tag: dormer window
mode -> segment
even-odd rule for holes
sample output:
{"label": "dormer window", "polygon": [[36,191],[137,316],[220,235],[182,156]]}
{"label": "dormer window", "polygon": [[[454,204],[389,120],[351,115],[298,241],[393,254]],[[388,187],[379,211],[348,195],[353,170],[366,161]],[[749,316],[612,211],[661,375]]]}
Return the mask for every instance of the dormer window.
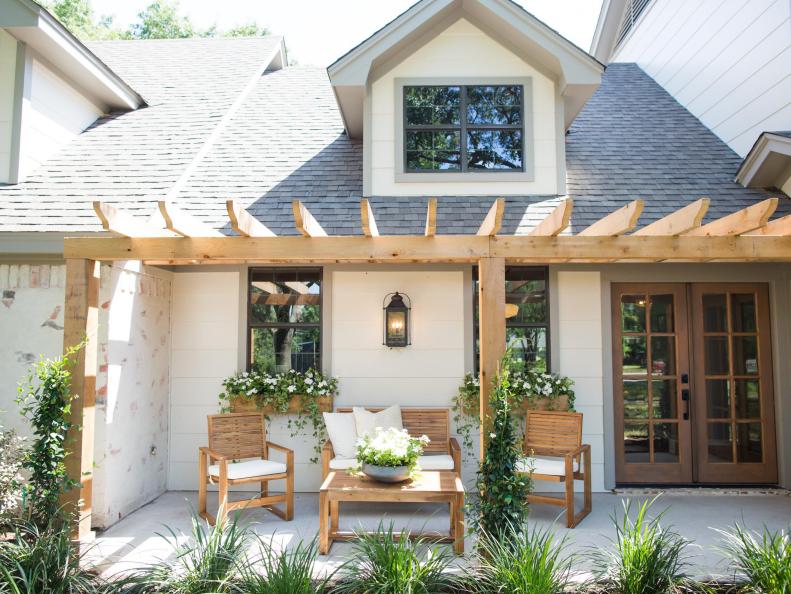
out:
{"label": "dormer window", "polygon": [[525,137],[524,106],[524,85],[450,85],[446,86],[403,86],[404,140],[404,168],[406,173],[437,172],[514,171],[524,172]]}

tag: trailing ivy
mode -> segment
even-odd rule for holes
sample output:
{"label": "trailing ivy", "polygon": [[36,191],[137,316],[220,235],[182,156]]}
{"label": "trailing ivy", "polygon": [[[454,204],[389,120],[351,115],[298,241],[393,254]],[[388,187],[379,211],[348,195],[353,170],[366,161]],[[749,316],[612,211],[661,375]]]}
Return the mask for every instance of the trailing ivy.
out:
{"label": "trailing ivy", "polygon": [[[538,401],[545,401],[548,410],[561,410],[561,398],[566,398],[567,406],[564,410],[573,411],[575,402],[574,383],[570,378],[555,374],[523,369],[510,369],[509,374],[509,388],[508,397],[509,407],[513,414],[517,414],[528,408],[534,408]],[[475,457],[473,436],[477,434],[480,424],[480,382],[478,376],[469,373],[464,376],[463,381],[454,399],[452,407],[457,432],[462,439],[465,456],[469,460]]]}
{"label": "trailing ivy", "polygon": [[324,397],[333,397],[337,392],[337,379],[322,375],[318,370],[310,369],[303,373],[293,370],[282,373],[270,374],[256,371],[248,372],[239,372],[223,381],[224,392],[220,394],[221,410],[228,411],[231,407],[231,400],[237,397],[252,401],[261,409],[271,407],[275,414],[283,415],[288,414],[291,402],[294,397],[299,397],[299,407],[296,414],[288,417],[288,425],[292,437],[303,434],[309,424],[314,441],[314,457],[310,460],[315,463],[320,457],[322,445],[327,438],[324,422],[319,400]]}
{"label": "trailing ivy", "polygon": [[478,497],[472,508],[474,520],[480,530],[492,538],[502,540],[520,534],[527,514],[527,497],[533,486],[529,476],[517,472],[517,463],[521,457],[520,440],[511,414],[512,386],[511,355],[507,352],[502,360],[490,395],[491,419],[491,430],[485,437],[485,453],[480,465],[476,482]]}
{"label": "trailing ivy", "polygon": [[24,452],[23,446],[24,440],[17,435],[14,430],[5,430],[0,424],[0,530],[16,511],[19,503],[22,478],[20,471],[22,467]]}
{"label": "trailing ivy", "polygon": [[65,460],[69,453],[66,446],[67,433],[75,426],[70,420],[72,403],[78,396],[70,392],[71,372],[77,352],[85,346],[81,343],[69,349],[63,356],[51,359],[42,358],[28,370],[26,377],[19,383],[17,401],[21,413],[30,422],[34,437],[30,448],[23,457],[23,467],[29,474],[29,478],[22,488],[22,506],[36,525],[43,528],[50,525],[52,518],[58,515],[61,495],[80,483],[67,475]]}

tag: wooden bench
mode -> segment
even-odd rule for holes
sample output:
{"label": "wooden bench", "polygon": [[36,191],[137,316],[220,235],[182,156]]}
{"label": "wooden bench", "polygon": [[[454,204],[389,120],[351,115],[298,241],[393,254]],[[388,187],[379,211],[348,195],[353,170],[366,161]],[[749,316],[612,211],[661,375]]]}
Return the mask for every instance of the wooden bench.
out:
{"label": "wooden bench", "polygon": [[[544,495],[528,495],[528,502],[555,505],[565,507],[567,527],[572,529],[586,516],[590,513],[592,507],[590,446],[582,443],[582,432],[583,414],[573,412],[527,411],[524,444],[524,450],[527,458],[522,460],[520,471],[531,476],[535,480],[565,483],[565,497],[556,497]],[[584,507],[575,517],[574,488],[574,480],[584,480]]]}
{"label": "wooden bench", "polygon": [[[461,474],[461,450],[457,440],[450,436],[450,411],[446,408],[401,408],[402,424],[411,436],[427,435],[431,441],[424,447],[424,460],[429,458],[433,455],[443,455],[450,456],[453,465],[446,468],[430,468],[426,464],[424,470],[453,470],[460,478]],[[324,444],[322,451],[322,478],[325,480],[331,470],[342,470],[342,468],[333,468],[330,463],[336,458],[330,440]],[[342,407],[334,411],[340,413],[352,413],[352,407]],[[371,412],[379,412],[384,408],[365,408]]]}

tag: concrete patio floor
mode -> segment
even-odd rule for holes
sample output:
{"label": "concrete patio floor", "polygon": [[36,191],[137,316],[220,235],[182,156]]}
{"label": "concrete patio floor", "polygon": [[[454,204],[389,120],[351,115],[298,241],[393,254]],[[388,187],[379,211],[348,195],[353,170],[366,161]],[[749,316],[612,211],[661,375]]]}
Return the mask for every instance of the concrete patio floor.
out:
{"label": "concrete patio floor", "polygon": [[[774,531],[791,525],[791,493],[769,494],[710,494],[667,491],[654,506],[654,514],[668,508],[662,525],[673,526],[681,535],[695,542],[689,551],[690,574],[696,577],[732,577],[732,573],[716,549],[721,537],[713,528],[727,528],[738,522],[758,531],[765,525]],[[188,536],[191,526],[191,515],[197,504],[197,494],[193,492],[168,492],[98,535],[87,557],[108,576],[173,556],[173,551],[166,539],[156,533],[169,535],[168,528]],[[591,548],[609,547],[615,534],[610,515],[622,510],[622,499],[627,498],[638,504],[653,495],[601,493],[594,495],[592,512],[576,529],[566,530],[563,518],[557,519],[558,508],[542,505],[531,505],[529,521],[536,526],[553,526],[559,535],[567,537],[568,551],[579,554],[577,566],[581,578],[585,576]],[[393,522],[396,530],[407,527],[413,530],[448,531],[447,506],[432,504],[346,504],[341,507],[340,529],[365,528],[374,530],[380,521]],[[259,534],[282,546],[292,546],[301,540],[311,541],[318,533],[318,498],[316,494],[297,494],[295,500],[295,519],[291,522],[284,522],[265,510],[257,509],[236,513],[241,523],[248,524]],[[333,570],[347,560],[352,550],[353,543],[335,543],[328,556],[320,556],[316,565],[317,576]],[[464,550],[469,553],[474,545],[474,537],[467,537]],[[209,506],[216,506],[216,494],[209,493]]]}

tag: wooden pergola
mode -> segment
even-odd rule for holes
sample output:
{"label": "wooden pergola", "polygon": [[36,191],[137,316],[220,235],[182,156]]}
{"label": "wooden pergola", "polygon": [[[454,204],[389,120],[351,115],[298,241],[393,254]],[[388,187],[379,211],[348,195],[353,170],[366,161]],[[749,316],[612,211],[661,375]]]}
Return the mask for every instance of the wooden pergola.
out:
{"label": "wooden pergola", "polygon": [[[67,238],[63,244],[67,268],[64,331],[64,347],[72,346],[87,337],[87,347],[81,351],[72,375],[72,392],[80,396],[71,407],[75,427],[70,438],[72,453],[67,459],[69,474],[82,483],[68,494],[67,501],[78,513],[80,537],[90,532],[99,283],[99,262],[138,260],[150,265],[158,265],[370,263],[412,264],[417,263],[456,263],[477,264],[479,272],[479,298],[481,397],[481,417],[486,419],[490,387],[505,348],[505,268],[507,264],[542,263],[678,262],[791,262],[791,215],[768,222],[779,201],[773,197],[701,226],[710,201],[704,197],[644,227],[635,229],[645,203],[638,199],[609,214],[574,235],[560,235],[568,227],[573,205],[571,199],[564,200],[526,235],[500,235],[506,200],[495,200],[475,235],[436,235],[437,199],[428,200],[424,235],[384,236],[379,233],[373,210],[367,198],[360,200],[361,236],[330,236],[300,200],[292,201],[294,223],[301,236],[277,236],[232,199],[226,202],[230,225],[239,236],[226,236],[169,202],[159,201],[156,214],[146,221],[100,201],[93,206],[110,237]],[[481,448],[486,428],[481,426]]]}

